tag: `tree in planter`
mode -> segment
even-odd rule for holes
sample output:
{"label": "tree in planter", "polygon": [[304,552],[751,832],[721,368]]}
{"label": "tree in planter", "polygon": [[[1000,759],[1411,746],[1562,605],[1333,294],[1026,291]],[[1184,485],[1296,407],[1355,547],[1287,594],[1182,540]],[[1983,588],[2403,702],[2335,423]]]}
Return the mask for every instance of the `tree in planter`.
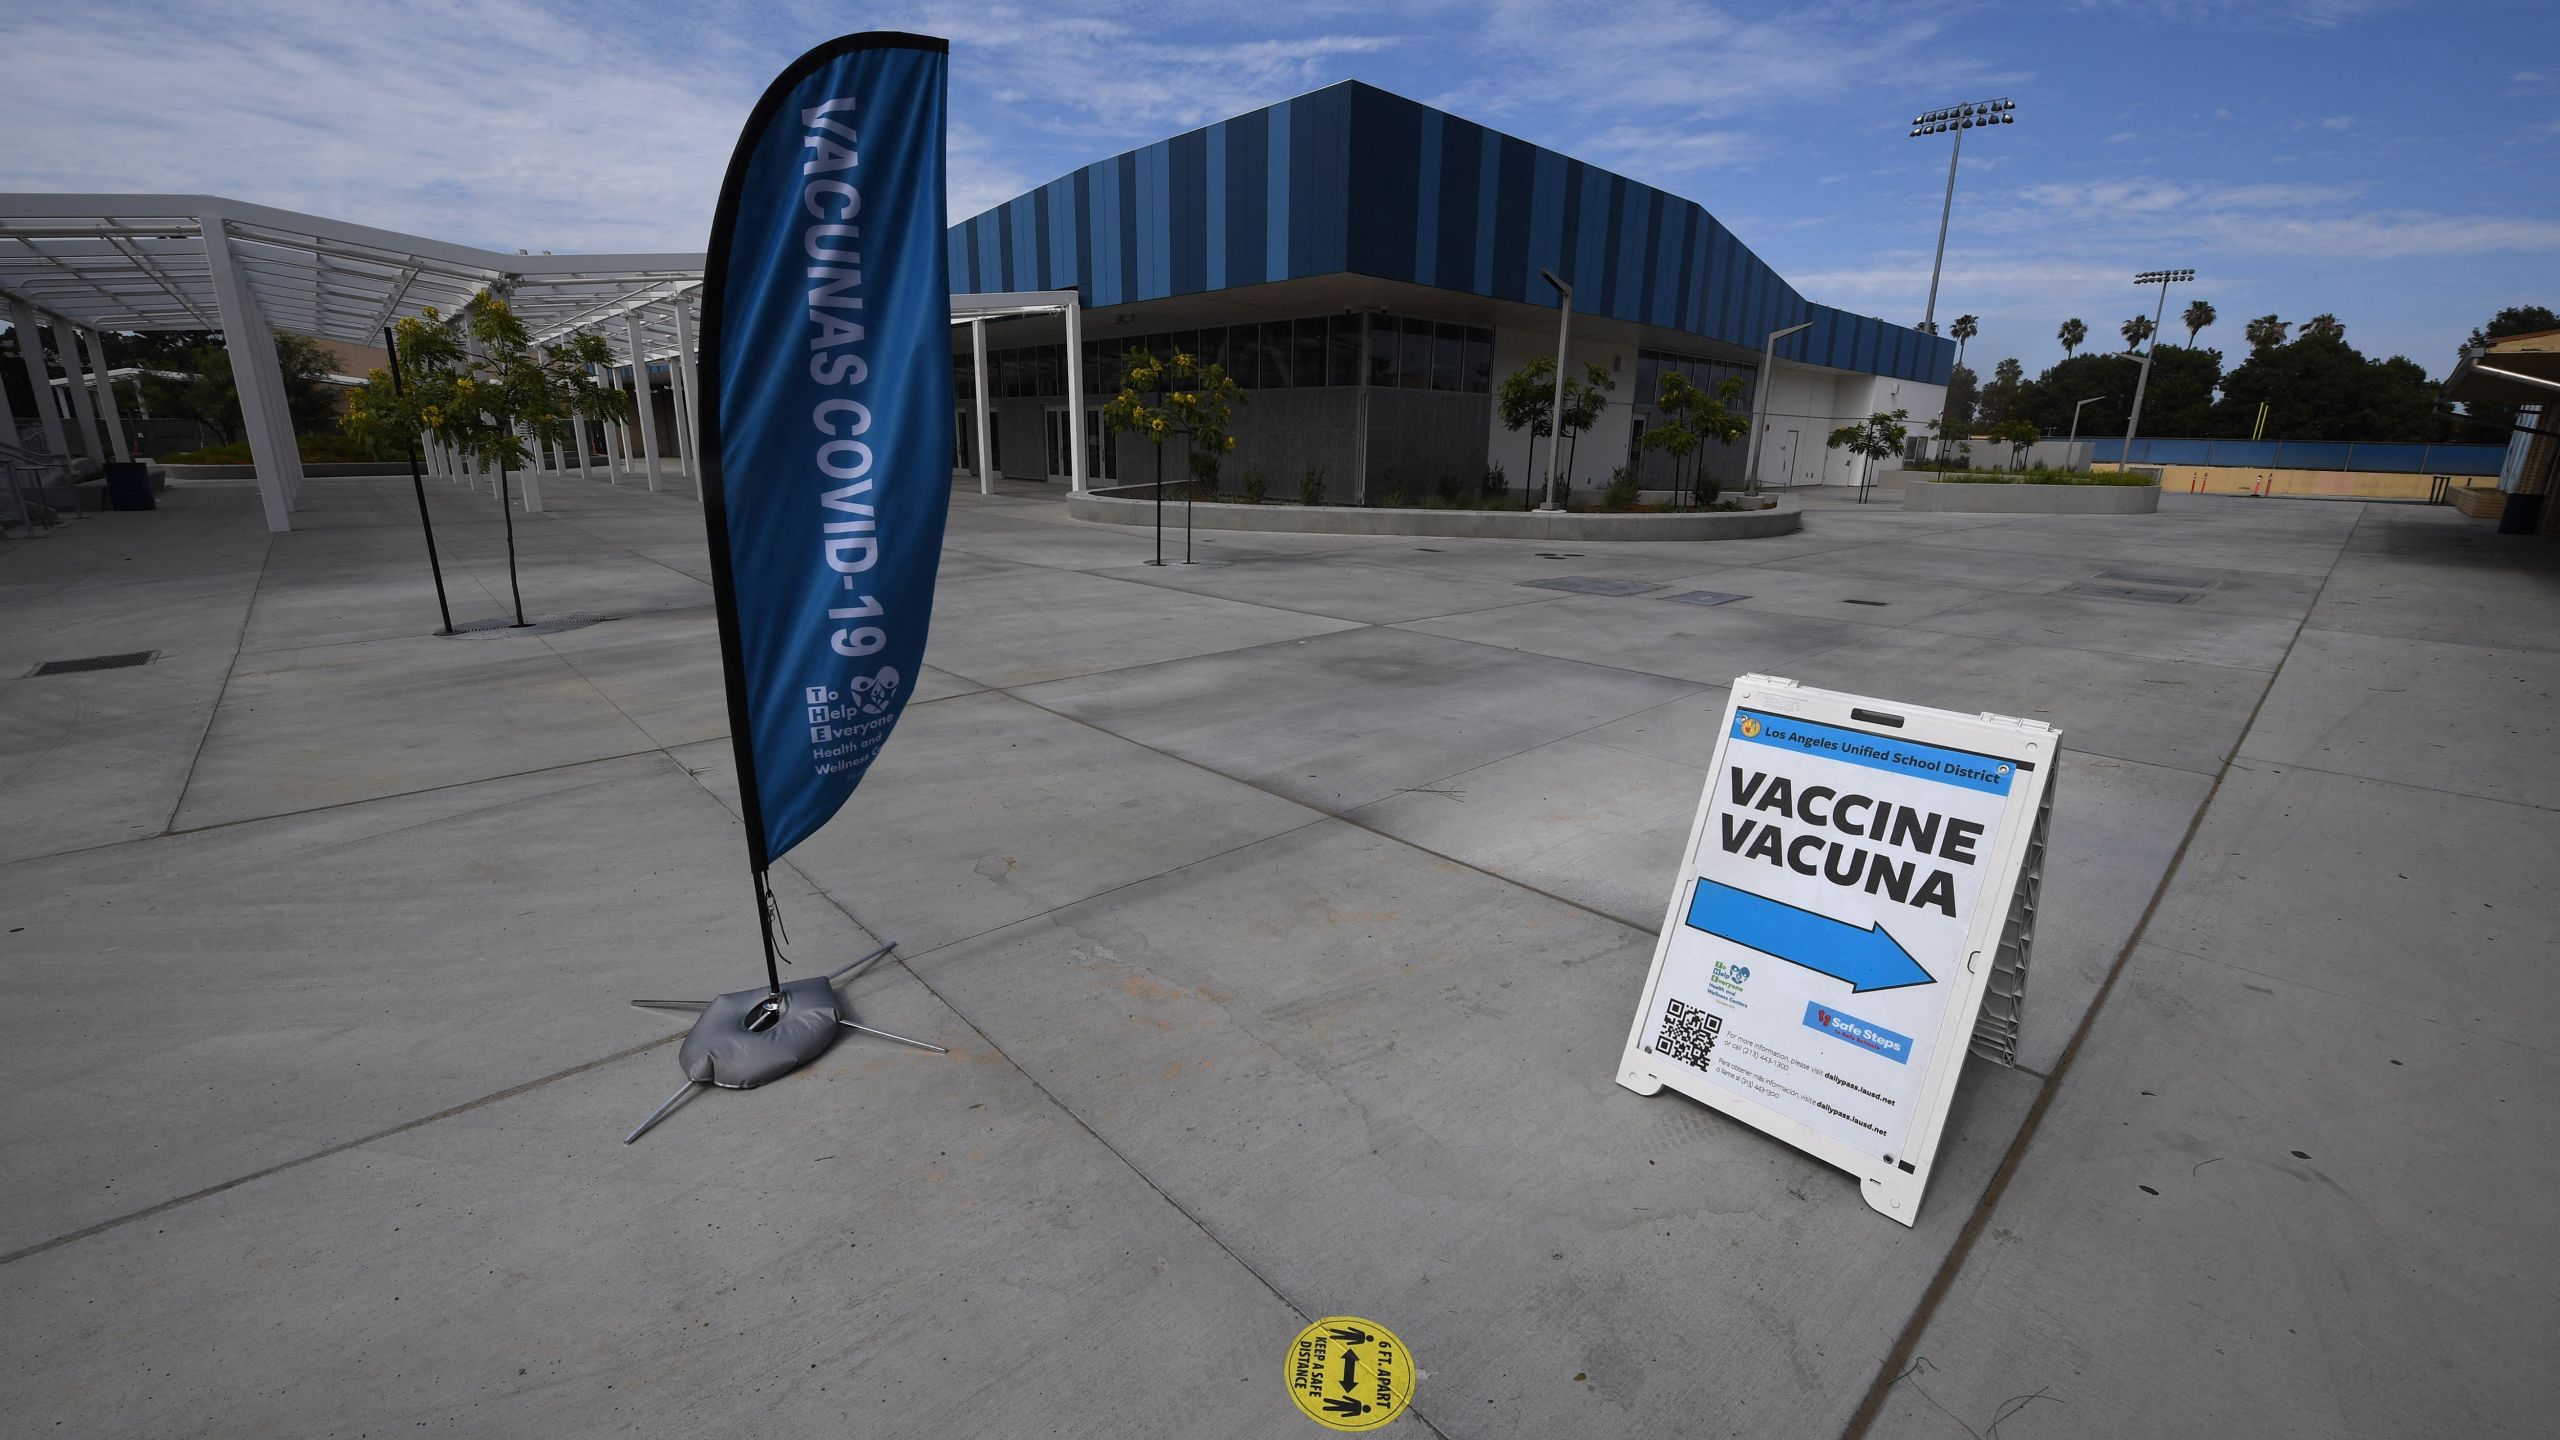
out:
{"label": "tree in planter", "polygon": [[[1537,439],[1551,435],[1556,383],[1555,361],[1540,356],[1524,364],[1504,381],[1496,399],[1497,412],[1507,430],[1529,430],[1527,491],[1534,501],[1543,499],[1543,482],[1536,467]],[[1607,368],[1592,363],[1581,380],[1567,374],[1564,383],[1563,418],[1565,457],[1559,468],[1559,488],[1568,495],[1579,436],[1598,423],[1605,411],[1614,380]]]}
{"label": "tree in planter", "polygon": [[448,445],[498,467],[500,504],[506,525],[511,590],[518,627],[525,624],[507,486],[509,467],[528,464],[536,447],[568,442],[578,421],[622,421],[630,414],[630,396],[595,384],[588,367],[612,363],[603,339],[586,333],[555,343],[538,357],[524,325],[502,298],[483,290],[450,319],[431,308],[394,326],[403,375],[397,387],[385,371],[375,371],[350,397],[346,428],[379,441],[402,444],[433,434]]}
{"label": "tree in planter", "polygon": [[1907,439],[1907,409],[1872,414],[1863,421],[1833,430],[1826,440],[1826,448],[1845,449],[1862,459],[1859,503],[1866,503],[1875,460],[1901,454]]}
{"label": "tree in planter", "polygon": [[[1231,429],[1235,407],[1243,401],[1242,391],[1221,366],[1181,352],[1166,360],[1144,350],[1132,354],[1125,363],[1120,390],[1103,406],[1103,423],[1114,434],[1135,433],[1156,446],[1157,556],[1149,564],[1162,565],[1163,445],[1176,436],[1187,437],[1193,455],[1208,454],[1214,460],[1235,448]],[[1186,565],[1189,559],[1189,533],[1186,508]]]}
{"label": "tree in planter", "polygon": [[2005,421],[1989,430],[1987,437],[1993,442],[2007,444],[2012,450],[2011,467],[2013,471],[2021,467],[2026,450],[2042,438],[2041,432],[2033,423],[2021,418],[2014,418]]}
{"label": "tree in planter", "polygon": [[1705,472],[1703,449],[1709,441],[1730,442],[1749,434],[1749,414],[1728,407],[1740,401],[1744,386],[1739,377],[1729,377],[1711,394],[1675,371],[1662,376],[1655,401],[1656,419],[1641,443],[1664,450],[1674,457],[1674,491],[1688,495],[1692,504],[1702,507],[1716,502],[1721,486]]}

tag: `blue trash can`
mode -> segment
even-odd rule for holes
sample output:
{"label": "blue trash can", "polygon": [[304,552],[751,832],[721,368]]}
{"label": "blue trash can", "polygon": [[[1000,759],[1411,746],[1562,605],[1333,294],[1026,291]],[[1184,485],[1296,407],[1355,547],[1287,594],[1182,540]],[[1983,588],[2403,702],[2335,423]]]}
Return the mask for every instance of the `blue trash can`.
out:
{"label": "blue trash can", "polygon": [[147,511],[156,509],[156,501],[151,489],[148,467],[140,462],[108,462],[103,467],[103,478],[108,494],[108,508],[115,511]]}

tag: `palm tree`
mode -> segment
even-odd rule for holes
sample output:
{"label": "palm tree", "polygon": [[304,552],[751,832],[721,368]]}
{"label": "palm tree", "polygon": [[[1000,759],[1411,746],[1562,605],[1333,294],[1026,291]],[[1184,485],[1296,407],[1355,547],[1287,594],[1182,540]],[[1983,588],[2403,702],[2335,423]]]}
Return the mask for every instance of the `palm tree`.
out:
{"label": "palm tree", "polygon": [[2153,334],[2154,323],[2150,318],[2137,315],[2120,325],[2120,332],[2126,341],[2126,354],[2131,355]]}
{"label": "palm tree", "polygon": [[2218,317],[2215,309],[2210,302],[2200,299],[2187,306],[2182,315],[2182,321],[2189,333],[2189,348],[2193,348],[2199,332],[2215,323]]}
{"label": "palm tree", "polygon": [[2085,343],[2087,336],[2087,326],[2080,318],[2072,317],[2063,322],[2056,335],[2065,350],[2067,358],[2072,355],[2081,344]]}
{"label": "palm tree", "polygon": [[2273,313],[2249,321],[2244,330],[2244,337],[2254,352],[2284,344],[2291,326]]}
{"label": "palm tree", "polygon": [[2332,314],[2323,312],[2302,323],[2300,338],[2307,339],[2315,337],[2332,340],[2343,340],[2344,325]]}
{"label": "palm tree", "polygon": [[[1958,341],[1959,348],[1955,363],[1958,368],[1962,367],[1966,342],[1978,334],[1978,317],[1970,313],[1957,316],[1952,322],[1948,333]],[[1943,461],[1945,454],[1945,427],[1943,423],[1937,427],[1939,432],[1938,458]]]}

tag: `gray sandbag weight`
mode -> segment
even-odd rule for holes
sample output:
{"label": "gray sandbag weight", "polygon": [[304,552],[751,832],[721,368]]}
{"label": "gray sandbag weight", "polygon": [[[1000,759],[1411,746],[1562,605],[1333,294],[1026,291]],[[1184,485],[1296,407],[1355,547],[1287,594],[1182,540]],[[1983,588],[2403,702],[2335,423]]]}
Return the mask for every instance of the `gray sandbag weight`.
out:
{"label": "gray sandbag weight", "polygon": [[840,1033],[841,1003],[830,981],[823,976],[787,981],[782,990],[786,1013],[769,1030],[749,1032],[744,1020],[770,993],[762,987],[725,994],[710,1002],[683,1041],[678,1053],[679,1066],[690,1080],[736,1089],[752,1088],[785,1076],[827,1051]]}

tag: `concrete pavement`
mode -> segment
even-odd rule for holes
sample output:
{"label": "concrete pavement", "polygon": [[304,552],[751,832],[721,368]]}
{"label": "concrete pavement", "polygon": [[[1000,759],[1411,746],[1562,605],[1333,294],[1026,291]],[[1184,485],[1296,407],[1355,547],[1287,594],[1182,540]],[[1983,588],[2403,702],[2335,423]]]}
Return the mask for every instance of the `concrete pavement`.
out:
{"label": "concrete pavement", "polygon": [[[1150,536],[1075,524],[1040,487],[959,488],[919,700],[853,805],[776,871],[795,952],[813,969],[893,936],[901,956],[849,987],[865,1021],[951,1046],[948,1058],[856,1038],[775,1088],[700,1096],[637,1148],[619,1136],[676,1085],[672,1020],[622,1003],[742,986],[756,974],[698,516],[689,497],[555,478],[518,531],[527,608],[568,628],[437,637],[405,482],[312,480],[295,533],[267,537],[246,486],[180,486],[159,513],[102,515],[0,552],[0,957],[5,957],[0,1409],[33,1433],[853,1434],[1316,1435],[1281,1393],[1285,1343],[1309,1317],[1358,1312],[1400,1330],[1424,1373],[1403,1432],[1449,1435],[2347,1435],[2535,1433],[2560,1394],[2537,1354],[2555,1328],[2552,840],[2552,552],[2434,508],[2174,497],[2148,517],[1921,515],[1812,495],[1802,533],[1762,541],[1613,545],[1201,533],[1202,568],[1147,568]],[[1729,678],[1744,670],[2062,724],[2067,746],[2019,1070],[1971,1066],[1917,1230],[1869,1213],[1850,1180],[1675,1095],[1636,1098],[1611,1079]],[[508,590],[494,500],[431,486],[460,622],[500,616]],[[148,667],[31,680],[37,661],[147,648]],[[1529,584],[1571,576],[1655,587],[1603,596]]]}

